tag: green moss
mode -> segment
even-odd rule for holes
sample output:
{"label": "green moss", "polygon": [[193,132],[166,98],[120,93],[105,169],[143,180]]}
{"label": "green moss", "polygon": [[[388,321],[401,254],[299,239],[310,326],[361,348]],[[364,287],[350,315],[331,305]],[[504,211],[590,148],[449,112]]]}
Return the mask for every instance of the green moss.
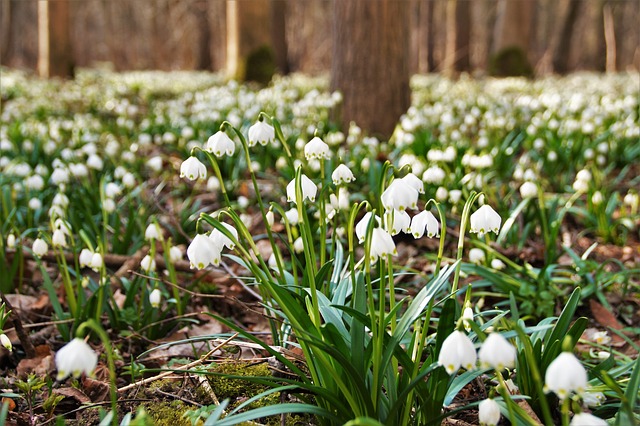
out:
{"label": "green moss", "polygon": [[516,46],[512,46],[503,49],[498,52],[491,58],[490,62],[489,71],[491,75],[503,77],[512,76],[518,76],[533,77],[533,69],[527,58],[526,54],[522,48]]}
{"label": "green moss", "polygon": [[265,85],[269,83],[276,71],[274,55],[271,49],[267,46],[263,45],[251,52],[246,59],[245,74],[245,80],[252,81]]}
{"label": "green moss", "polygon": [[181,401],[168,401],[151,402],[143,404],[145,408],[148,417],[153,421],[155,426],[191,426],[190,421],[182,415],[188,410],[193,409],[193,406],[188,406]]}
{"label": "green moss", "polygon": [[224,363],[218,364],[212,367],[211,371],[222,375],[210,376],[209,381],[214,392],[220,400],[229,398],[233,404],[233,400],[241,398],[249,398],[258,394],[268,389],[267,386],[252,382],[247,380],[225,377],[226,376],[242,376],[246,377],[263,376],[270,376],[271,374],[266,363],[252,364],[245,362],[239,362],[235,363]]}

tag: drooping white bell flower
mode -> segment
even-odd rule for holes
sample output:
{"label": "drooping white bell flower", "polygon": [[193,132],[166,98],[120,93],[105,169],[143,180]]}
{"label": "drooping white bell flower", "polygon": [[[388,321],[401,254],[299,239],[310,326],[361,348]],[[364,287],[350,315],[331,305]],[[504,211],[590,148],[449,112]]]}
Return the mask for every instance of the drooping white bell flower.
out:
{"label": "drooping white bell flower", "polygon": [[[359,243],[363,243],[365,239],[366,235],[367,228],[369,224],[373,217],[372,212],[367,212],[360,221],[356,224],[355,228],[355,232],[358,239]],[[376,224],[380,224],[380,217],[375,215]]]}
{"label": "drooping white bell flower", "polygon": [[569,396],[574,392],[580,394],[584,392],[587,386],[587,374],[585,368],[573,353],[569,352],[562,352],[549,366],[545,374],[545,388],[555,393],[559,399],[563,400]]}
{"label": "drooping white bell flower", "polygon": [[6,348],[9,352],[12,352],[12,344],[10,340],[6,334],[2,333],[0,333],[0,345],[1,345]]}
{"label": "drooping white bell flower", "polygon": [[424,185],[423,181],[414,174],[412,173],[408,173],[407,175],[402,178],[401,177],[401,181],[417,190],[420,194],[424,194],[425,193],[424,189]]}
{"label": "drooping white bell flower", "polygon": [[490,398],[484,400],[480,402],[478,406],[479,412],[479,422],[481,426],[493,426],[497,425],[500,420],[501,416],[500,407],[495,400]]}
{"label": "drooping white bell flower", "polygon": [[436,185],[440,185],[444,180],[446,176],[446,172],[443,169],[436,165],[434,165],[423,172],[422,176],[422,180],[427,183],[435,184]]}
{"label": "drooping white bell flower", "polygon": [[32,249],[33,253],[37,256],[39,257],[45,255],[48,251],[48,245],[43,239],[39,238],[38,238],[33,242]]}
{"label": "drooping white bell flower", "polygon": [[114,198],[119,195],[121,194],[122,190],[120,186],[116,183],[112,182],[110,182],[105,185],[104,193],[107,198]]}
{"label": "drooping white bell flower", "polygon": [[190,262],[190,267],[193,269],[204,269],[210,264],[218,265],[220,261],[220,254],[221,250],[206,234],[197,234],[187,249],[187,255]]}
{"label": "drooping white bell flower", "polygon": [[[233,240],[227,237],[224,233],[217,229],[214,229],[211,233],[209,237],[216,246],[220,247],[220,251],[224,246],[233,251],[235,244]],[[223,222],[220,223],[231,233],[235,240],[239,239],[238,238],[238,232],[233,226]]]}
{"label": "drooping white bell flower", "polygon": [[479,248],[471,248],[469,251],[469,260],[471,263],[478,264],[483,263],[485,259],[485,251]]}
{"label": "drooping white bell flower", "polygon": [[600,418],[589,413],[583,413],[575,414],[570,423],[570,426],[607,426],[608,424],[606,421]]}
{"label": "drooping white bell flower", "polygon": [[264,146],[271,142],[275,141],[275,132],[274,128],[270,125],[263,121],[258,121],[250,127],[248,133],[248,145],[251,147],[256,145],[257,142]]}
{"label": "drooping white bell flower", "polygon": [[417,208],[417,202],[419,195],[418,190],[402,179],[395,179],[381,195],[381,200],[385,210],[404,210],[408,208],[415,209]]}
{"label": "drooping white bell flower", "polygon": [[182,178],[186,177],[188,179],[192,181],[200,178],[204,179],[207,177],[207,173],[206,166],[201,162],[195,156],[191,156],[181,164],[180,171],[180,177]]}
{"label": "drooping white bell flower", "polygon": [[92,251],[86,248],[83,248],[80,253],[78,258],[79,262],[79,266],[82,268],[84,267],[88,267],[91,262],[91,260],[93,253]]}
{"label": "drooping white bell flower", "polygon": [[268,226],[271,228],[273,227],[275,220],[275,216],[272,210],[269,210],[265,215],[266,221]]}
{"label": "drooping white bell flower", "polygon": [[154,259],[149,255],[147,255],[141,260],[140,265],[143,271],[148,272],[155,271],[156,269],[156,263]]}
{"label": "drooping white bell flower", "polygon": [[98,271],[103,267],[104,263],[103,256],[99,253],[93,253],[91,259],[91,260],[88,266],[93,270],[97,272]]}
{"label": "drooping white bell flower", "polygon": [[160,226],[156,223],[150,223],[145,230],[145,239],[148,240],[161,240],[163,239],[163,235]]}
{"label": "drooping white bell flower", "polygon": [[412,234],[416,239],[422,237],[426,231],[429,238],[439,235],[440,224],[434,215],[429,211],[425,210],[416,215],[412,217],[410,229]]}
{"label": "drooping white bell flower", "polygon": [[401,232],[407,233],[411,233],[411,219],[409,215],[406,211],[395,210],[392,212],[385,212],[384,216],[385,220],[386,228],[392,236],[394,236]]}
{"label": "drooping white bell flower", "polygon": [[343,183],[349,183],[355,180],[353,172],[344,164],[340,164],[332,173],[332,180],[335,186],[339,185]]}
{"label": "drooping white bell flower", "polygon": [[304,153],[307,160],[316,159],[330,159],[330,150],[328,145],[318,137],[316,136],[307,143],[304,147]]}
{"label": "drooping white bell flower", "polygon": [[371,242],[371,252],[370,254],[372,262],[376,261],[379,257],[390,255],[397,255],[396,247],[392,237],[388,232],[381,228],[378,227],[373,229],[372,237]]}
{"label": "drooping white bell flower", "polygon": [[161,300],[162,295],[160,290],[156,288],[149,295],[149,303],[150,303],[152,307],[157,308],[159,307]]}
{"label": "drooping white bell flower", "polygon": [[6,244],[8,249],[15,249],[16,245],[16,238],[14,234],[12,233],[10,233],[7,237]]}
{"label": "drooping white bell flower", "polygon": [[444,340],[438,359],[438,364],[444,367],[448,374],[452,374],[456,372],[462,367],[468,370],[473,369],[476,363],[477,358],[475,349],[473,343],[465,333],[455,330]]}
{"label": "drooping white bell flower", "polygon": [[205,146],[205,150],[214,154],[218,157],[222,157],[224,155],[233,156],[235,149],[235,143],[229,137],[226,133],[220,130],[209,138]]}
{"label": "drooping white bell flower", "polygon": [[173,263],[175,263],[183,259],[183,253],[182,249],[177,246],[171,246],[169,250],[169,261]]}
{"label": "drooping white bell flower", "polygon": [[[301,177],[302,201],[308,198],[311,202],[315,201],[316,196],[317,192],[317,186],[306,175],[302,174]],[[296,195],[295,178],[286,186],[287,200],[289,202],[293,202],[297,204]]]}
{"label": "drooping white bell flower", "polygon": [[522,198],[524,199],[529,198],[533,198],[537,196],[538,194],[538,190],[537,186],[534,182],[528,181],[526,181],[521,185],[519,190]]}
{"label": "drooping white bell flower", "polygon": [[285,216],[290,225],[293,226],[297,225],[299,222],[299,217],[298,212],[296,208],[293,208],[285,212]]}
{"label": "drooping white bell flower", "polygon": [[56,247],[63,248],[67,247],[66,235],[65,234],[61,229],[57,229],[53,232],[52,239],[52,243],[53,247]]}
{"label": "drooping white bell flower", "polygon": [[55,356],[55,363],[58,371],[57,380],[62,380],[71,375],[77,378],[83,373],[87,375],[91,375],[97,364],[98,356],[84,340],[79,338],[75,338],[59,350]]}
{"label": "drooping white bell flower", "polygon": [[501,225],[501,217],[492,207],[487,204],[485,204],[473,213],[470,218],[470,232],[475,233],[487,233],[491,230],[498,235]]}
{"label": "drooping white bell flower", "polygon": [[588,391],[582,394],[582,398],[585,405],[589,407],[597,407],[603,404],[607,400],[603,392],[595,391]]}
{"label": "drooping white bell flower", "polygon": [[513,368],[515,364],[516,354],[516,348],[510,343],[499,333],[491,333],[483,343],[479,351],[478,356],[480,362],[483,367],[490,367],[496,370],[502,370],[506,368]]}

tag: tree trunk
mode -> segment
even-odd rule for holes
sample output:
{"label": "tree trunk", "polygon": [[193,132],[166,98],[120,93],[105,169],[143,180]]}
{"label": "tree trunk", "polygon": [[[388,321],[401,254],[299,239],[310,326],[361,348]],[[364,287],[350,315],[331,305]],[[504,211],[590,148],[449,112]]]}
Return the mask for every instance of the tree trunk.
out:
{"label": "tree trunk", "polygon": [[209,2],[205,1],[200,3],[201,2],[195,4],[195,10],[197,14],[197,19],[199,30],[199,42],[196,60],[196,68],[200,70],[212,70],[211,43],[211,31],[209,19]]}
{"label": "tree trunk", "polygon": [[468,71],[470,66],[470,29],[471,25],[469,1],[463,0],[447,0],[446,15],[446,49],[445,56],[444,71],[450,74],[463,71]]}
{"label": "tree trunk", "polygon": [[72,50],[69,29],[70,24],[69,13],[69,0],[59,0],[57,1],[42,1],[38,3],[38,72],[40,76],[45,78],[54,77],[73,77],[73,67],[71,55]]}
{"label": "tree trunk", "polygon": [[529,58],[533,19],[535,7],[535,0],[499,0],[495,28],[492,63],[491,69],[492,73],[500,76],[511,75],[532,75],[531,58]]}
{"label": "tree trunk", "polygon": [[331,80],[331,89],[340,91],[343,96],[341,120],[343,129],[347,129],[352,120],[368,133],[387,138],[391,135],[400,116],[406,111],[410,104],[409,71],[409,9],[402,1],[386,0],[371,1],[367,0],[336,0],[334,4],[334,31],[333,62]]}
{"label": "tree trunk", "polygon": [[286,37],[286,14],[287,4],[286,0],[271,0],[271,35],[276,67],[281,74],[285,75],[289,73],[288,49]]}
{"label": "tree trunk", "polygon": [[553,71],[562,74],[568,72],[568,61],[574,28],[579,12],[581,0],[568,0],[567,11],[564,20],[561,22],[559,34],[553,52]]}

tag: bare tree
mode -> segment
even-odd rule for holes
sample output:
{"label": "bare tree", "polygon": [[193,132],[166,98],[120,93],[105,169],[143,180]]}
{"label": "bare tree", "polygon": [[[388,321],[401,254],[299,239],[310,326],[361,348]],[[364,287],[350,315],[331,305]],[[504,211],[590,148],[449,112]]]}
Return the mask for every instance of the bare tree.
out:
{"label": "bare tree", "polygon": [[69,15],[70,17],[69,9],[70,5],[68,0],[59,0],[52,2],[50,1],[38,3],[38,72],[41,77],[69,77],[73,76],[73,65],[71,55],[72,50],[69,30],[70,22]]}
{"label": "bare tree", "polygon": [[444,69],[447,73],[453,73],[463,71],[468,71],[470,67],[470,56],[471,12],[469,1],[465,0],[447,0],[446,15],[446,47]]}
{"label": "bare tree", "polygon": [[333,61],[331,84],[332,89],[341,91],[343,98],[341,121],[345,128],[352,120],[370,133],[386,137],[391,135],[400,115],[405,112],[410,103],[409,72],[409,9],[403,1],[385,0],[374,1],[364,0],[336,0],[334,4],[334,34]]}

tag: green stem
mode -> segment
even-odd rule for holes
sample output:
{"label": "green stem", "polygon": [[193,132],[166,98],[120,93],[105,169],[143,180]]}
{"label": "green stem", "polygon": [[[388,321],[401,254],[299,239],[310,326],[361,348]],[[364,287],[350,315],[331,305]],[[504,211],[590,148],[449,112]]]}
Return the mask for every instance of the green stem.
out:
{"label": "green stem", "polygon": [[[464,206],[463,211],[461,218],[457,250],[456,260],[458,261],[462,259],[463,250],[464,246],[464,241],[467,225],[470,215],[471,206],[474,204],[477,199],[481,194],[474,191],[470,195],[469,199],[467,201]],[[459,277],[461,269],[461,262],[459,262],[456,267],[454,274],[454,279],[452,287],[451,293],[455,293],[458,289]]]}

